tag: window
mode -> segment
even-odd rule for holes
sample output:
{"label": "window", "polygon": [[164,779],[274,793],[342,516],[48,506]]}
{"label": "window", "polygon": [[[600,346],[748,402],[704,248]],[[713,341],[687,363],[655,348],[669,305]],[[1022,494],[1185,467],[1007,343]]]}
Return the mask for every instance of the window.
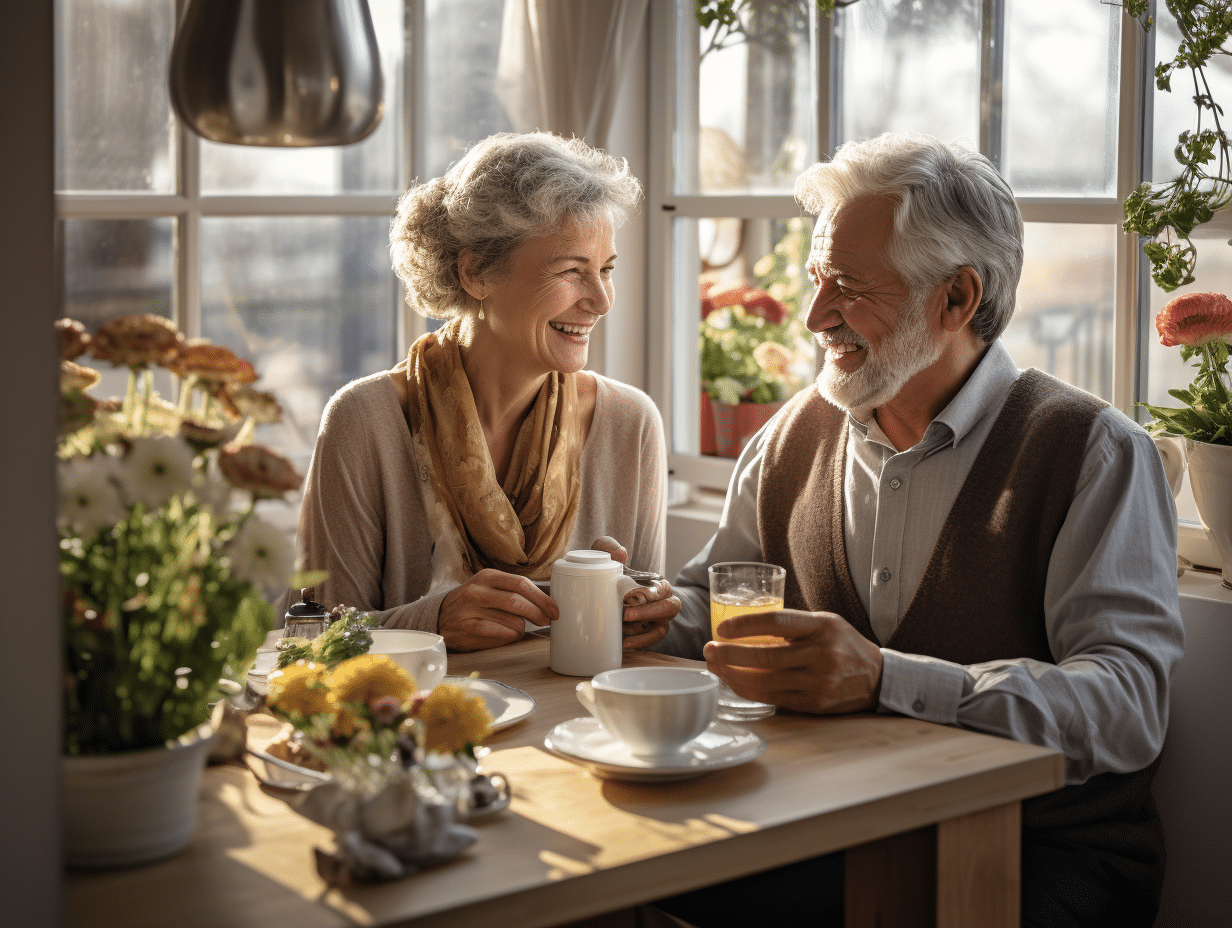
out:
{"label": "window", "polygon": [[[997,164],[1017,194],[1026,225],[1026,255],[1016,314],[1003,339],[1019,366],[1036,366],[1109,400],[1140,422],[1149,418],[1134,406],[1188,380],[1177,353],[1158,348],[1150,320],[1167,297],[1149,282],[1136,240],[1120,231],[1123,199],[1143,177],[1171,177],[1176,133],[1193,118],[1187,93],[1154,94],[1153,62],[1178,40],[1165,27],[1147,34],[1116,5],[1065,0],[861,0],[826,17],[808,0],[792,4],[747,4],[739,29],[723,38],[721,27],[698,28],[693,3],[655,4],[652,100],[663,99],[652,155],[665,174],[650,190],[651,243],[667,312],[651,322],[651,389],[668,419],[673,476],[695,487],[723,489],[732,463],[703,453],[698,394],[702,376],[697,357],[697,282],[717,260],[754,287],[760,283],[750,268],[779,241],[783,222],[801,214],[789,191],[797,172],[846,140],[892,131],[918,130],[946,139],[965,138]],[[1232,287],[1232,263],[1225,249],[1208,249],[1202,256],[1205,290]],[[1155,157],[1145,148],[1143,93],[1155,108]],[[1228,238],[1228,231],[1208,231],[1205,242]],[[1182,499],[1182,517],[1194,510]]]}
{"label": "window", "polygon": [[[387,232],[397,196],[414,177],[439,175],[473,141],[509,127],[492,88],[504,0],[369,0],[386,80],[382,124],[365,141],[349,146],[287,150],[211,144],[184,130],[172,114],[165,77],[178,9],[175,0],[56,0],[58,250],[65,312],[92,329],[115,315],[145,311],[173,319],[187,337],[206,336],[252,360],[262,378],[257,385],[275,393],[284,407],[284,422],[262,439],[307,469],[325,401],[346,381],[393,366],[423,327],[423,319],[404,308],[400,288],[390,266]],[[106,371],[97,395],[123,395],[125,374]],[[416,57],[416,46],[448,52]]]}

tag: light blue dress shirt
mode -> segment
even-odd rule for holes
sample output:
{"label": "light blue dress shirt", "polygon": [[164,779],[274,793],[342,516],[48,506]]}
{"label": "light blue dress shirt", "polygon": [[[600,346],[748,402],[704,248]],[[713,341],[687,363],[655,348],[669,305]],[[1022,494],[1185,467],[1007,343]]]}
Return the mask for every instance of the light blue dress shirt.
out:
{"label": "light blue dress shirt", "polygon": [[[1131,772],[1152,763],[1163,745],[1168,715],[1168,682],[1184,651],[1176,578],[1176,512],[1159,456],[1147,432],[1110,406],[1098,415],[1090,434],[1072,504],[1052,552],[1044,596],[1046,632],[1056,665],[1024,658],[966,666],[884,648],[879,710],[977,730],[1058,749],[1067,757],[1067,782],[1073,784],[1103,772]],[[907,609],[947,515],[1019,372],[1000,341],[994,343],[950,404],[936,417],[917,446],[898,453],[873,420],[865,425],[849,415],[844,497],[844,531],[849,571],[880,643],[888,640]],[[658,650],[697,658],[709,634],[708,565],[725,560],[761,560],[756,503],[760,469],[773,421],[749,443],[736,464],[718,531],[701,553],[682,569],[675,586],[684,608]],[[994,583],[996,578],[980,576],[978,556],[972,555],[970,583]]]}

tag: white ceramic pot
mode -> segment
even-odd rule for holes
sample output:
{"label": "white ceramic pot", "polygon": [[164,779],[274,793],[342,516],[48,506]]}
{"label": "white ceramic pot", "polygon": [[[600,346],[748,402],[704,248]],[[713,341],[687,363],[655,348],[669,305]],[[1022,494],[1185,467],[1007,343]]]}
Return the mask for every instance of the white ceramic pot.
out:
{"label": "white ceramic pot", "polygon": [[1204,530],[1222,562],[1223,585],[1232,589],[1232,445],[1219,445],[1185,440],[1187,465],[1197,507]]}
{"label": "white ceramic pot", "polygon": [[217,730],[206,722],[164,747],[116,754],[65,756],[62,760],[64,843],[66,863],[72,867],[94,868],[130,866],[150,862],[176,854],[188,844],[195,826],[199,779]]}

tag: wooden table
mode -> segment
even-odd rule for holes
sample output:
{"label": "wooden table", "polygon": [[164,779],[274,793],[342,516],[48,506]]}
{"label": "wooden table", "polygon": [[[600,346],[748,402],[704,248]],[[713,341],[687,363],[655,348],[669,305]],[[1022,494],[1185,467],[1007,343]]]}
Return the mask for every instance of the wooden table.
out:
{"label": "wooden table", "polygon": [[[1063,785],[1063,757],[1054,751],[901,717],[865,715],[824,718],[784,715],[749,724],[769,745],[758,760],[685,782],[641,784],[602,780],[542,748],[544,736],[559,722],[585,714],[572,693],[577,680],[548,670],[548,641],[531,636],[521,643],[488,652],[449,656],[451,675],[474,671],[532,693],[539,706],[530,718],[493,736],[485,768],[507,774],[515,795],[509,810],[475,824],[481,836],[468,852],[444,866],[393,883],[327,890],[314,870],[312,846],[330,847],[331,833],[302,818],[240,766],[211,767],[203,778],[197,830],[187,850],[171,860],[128,871],[69,874],[66,891],[67,925],[95,928],[246,926],[265,928],[356,925],[489,926],[536,928],[587,918],[832,851],[847,849],[847,925],[922,924],[921,913],[934,909],[938,925],[983,928],[1017,925],[1020,801]],[[627,654],[625,666],[690,662],[648,653]]]}

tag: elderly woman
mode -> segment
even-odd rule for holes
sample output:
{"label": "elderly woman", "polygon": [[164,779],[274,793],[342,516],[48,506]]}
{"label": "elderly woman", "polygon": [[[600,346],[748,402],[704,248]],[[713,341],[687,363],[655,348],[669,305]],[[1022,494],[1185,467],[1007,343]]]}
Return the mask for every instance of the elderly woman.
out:
{"label": "elderly woman", "polygon": [[[305,489],[298,533],[304,567],[329,573],[316,599],[379,612],[382,625],[439,632],[452,650],[475,650],[521,639],[527,623],[543,627],[558,615],[555,603],[532,581],[549,579],[553,562],[568,550],[600,546],[633,567],[663,572],[665,553],[666,465],[662,423],[654,404],[638,390],[584,370],[591,332],[613,305],[614,230],[637,203],[641,188],[624,161],[546,133],[496,135],[477,144],[442,177],[413,188],[402,198],[391,232],[393,262],[413,309],[446,322],[440,329],[417,340],[399,366],[344,386],[327,406]],[[630,593],[625,604],[625,647],[645,647],[660,641],[680,606],[667,583]]]}

